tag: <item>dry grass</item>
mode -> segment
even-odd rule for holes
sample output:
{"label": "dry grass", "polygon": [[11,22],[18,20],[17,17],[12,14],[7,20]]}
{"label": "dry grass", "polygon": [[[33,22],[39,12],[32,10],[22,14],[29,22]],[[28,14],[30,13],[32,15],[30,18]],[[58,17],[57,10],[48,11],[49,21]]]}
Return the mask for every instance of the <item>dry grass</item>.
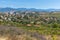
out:
{"label": "dry grass", "polygon": [[26,31],[26,30],[15,27],[9,26],[0,26],[0,40],[60,40],[60,36],[54,35],[53,36],[49,35],[41,35],[36,32],[35,33],[33,32]]}

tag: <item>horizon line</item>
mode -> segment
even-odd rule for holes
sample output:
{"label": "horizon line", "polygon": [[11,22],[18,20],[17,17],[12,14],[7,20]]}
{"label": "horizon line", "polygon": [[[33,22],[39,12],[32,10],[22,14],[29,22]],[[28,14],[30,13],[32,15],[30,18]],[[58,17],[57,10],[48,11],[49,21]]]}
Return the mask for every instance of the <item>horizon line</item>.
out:
{"label": "horizon line", "polygon": [[1,8],[15,8],[13,9],[21,8],[32,9],[60,9],[60,8],[34,8],[30,7],[32,8],[20,7],[0,7]]}

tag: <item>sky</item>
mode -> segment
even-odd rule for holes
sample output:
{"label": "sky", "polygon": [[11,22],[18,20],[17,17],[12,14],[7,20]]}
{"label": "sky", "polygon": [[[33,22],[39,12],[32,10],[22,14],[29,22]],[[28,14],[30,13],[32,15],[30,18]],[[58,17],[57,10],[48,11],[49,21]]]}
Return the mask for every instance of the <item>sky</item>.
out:
{"label": "sky", "polygon": [[7,7],[18,8],[33,8],[42,9],[46,9],[51,8],[60,9],[60,0],[0,0],[0,9],[2,7],[3,8]]}

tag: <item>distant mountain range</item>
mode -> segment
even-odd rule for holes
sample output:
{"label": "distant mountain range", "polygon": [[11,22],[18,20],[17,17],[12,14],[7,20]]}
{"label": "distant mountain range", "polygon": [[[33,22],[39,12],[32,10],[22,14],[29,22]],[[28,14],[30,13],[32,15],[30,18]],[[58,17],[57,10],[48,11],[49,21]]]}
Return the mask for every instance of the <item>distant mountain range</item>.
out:
{"label": "distant mountain range", "polygon": [[31,9],[25,8],[11,8],[7,7],[5,8],[0,8],[0,12],[5,12],[16,11],[32,11],[43,12],[48,12],[55,11],[59,11],[60,13],[60,9],[41,9],[29,8]]}

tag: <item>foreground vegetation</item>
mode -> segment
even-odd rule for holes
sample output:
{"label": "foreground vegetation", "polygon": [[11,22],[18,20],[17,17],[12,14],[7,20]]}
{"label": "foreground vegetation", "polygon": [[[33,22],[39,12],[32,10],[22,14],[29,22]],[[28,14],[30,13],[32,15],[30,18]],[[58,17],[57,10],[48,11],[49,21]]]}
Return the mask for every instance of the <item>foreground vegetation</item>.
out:
{"label": "foreground vegetation", "polygon": [[9,26],[13,26],[21,28],[31,32],[38,32],[39,34],[50,35],[60,35],[60,29],[56,24],[50,25],[53,26],[55,27],[56,25],[56,28],[48,27],[40,25],[38,27],[34,26],[35,25],[29,26],[25,25],[14,22],[10,22],[12,21],[8,22],[0,22],[1,25]]}

